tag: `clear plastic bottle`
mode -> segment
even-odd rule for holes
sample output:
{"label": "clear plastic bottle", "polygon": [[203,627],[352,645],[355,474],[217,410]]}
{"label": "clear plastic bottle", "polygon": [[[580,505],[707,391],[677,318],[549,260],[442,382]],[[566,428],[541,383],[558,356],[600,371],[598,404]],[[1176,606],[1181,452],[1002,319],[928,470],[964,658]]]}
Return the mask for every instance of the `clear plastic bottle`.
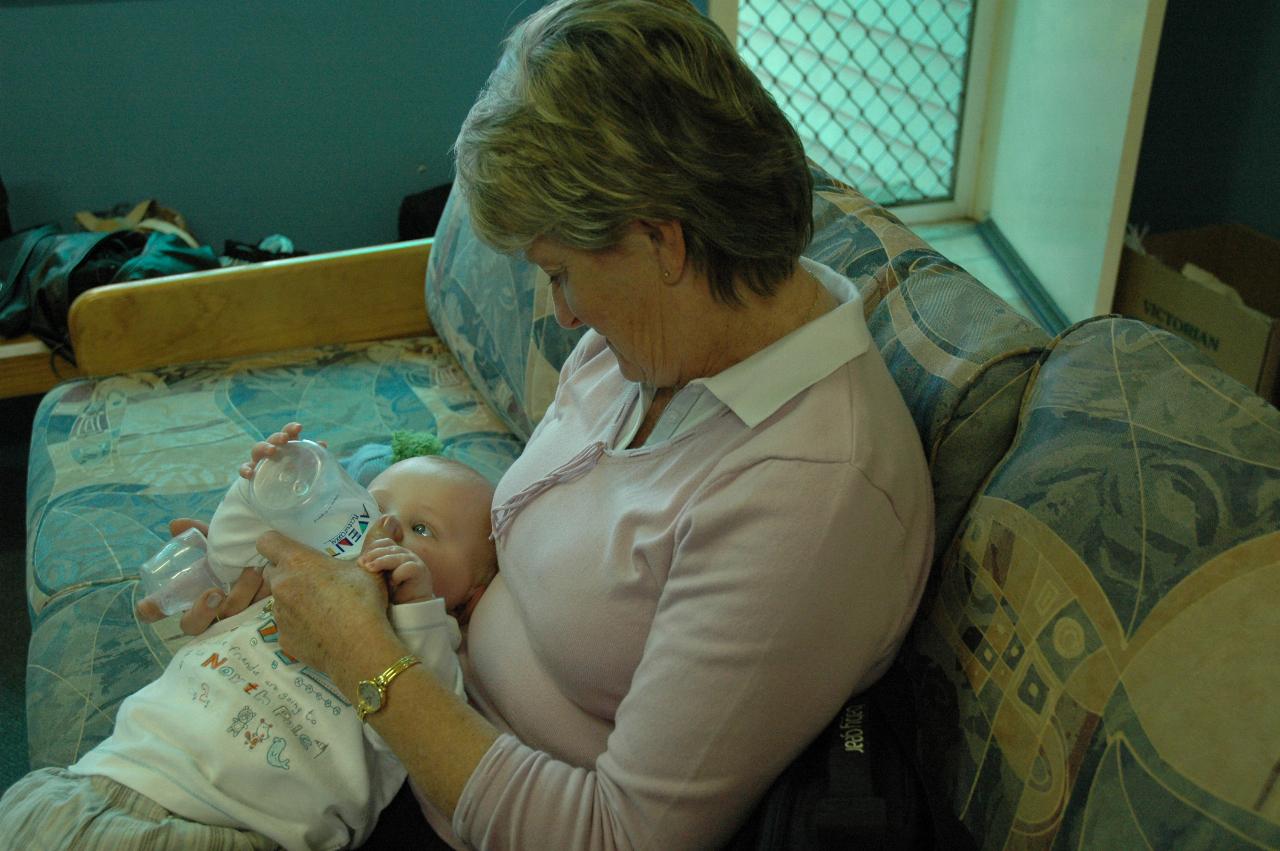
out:
{"label": "clear plastic bottle", "polygon": [[226,594],[230,587],[213,571],[206,557],[207,541],[197,528],[191,528],[174,537],[155,555],[140,568],[139,577],[143,596],[136,605],[138,613],[146,622],[189,610],[203,593],[215,587]]}
{"label": "clear plastic bottle", "polygon": [[334,557],[349,559],[358,555],[369,527],[380,515],[373,497],[347,474],[339,462],[324,447],[306,439],[279,446],[273,455],[259,462],[251,480],[238,479],[211,519],[208,540],[194,528],[172,539],[139,570],[143,596],[137,605],[139,615],[149,620],[189,610],[202,593],[214,587],[226,593],[245,567],[262,567],[266,560],[256,550],[256,540],[270,528]]}
{"label": "clear plastic bottle", "polygon": [[249,483],[248,499],[252,508],[270,528],[311,547],[338,558],[351,558],[358,554],[368,528],[378,517],[378,507],[369,492],[348,475],[336,458],[323,447],[311,440],[295,440],[280,446],[273,455],[259,462]]}

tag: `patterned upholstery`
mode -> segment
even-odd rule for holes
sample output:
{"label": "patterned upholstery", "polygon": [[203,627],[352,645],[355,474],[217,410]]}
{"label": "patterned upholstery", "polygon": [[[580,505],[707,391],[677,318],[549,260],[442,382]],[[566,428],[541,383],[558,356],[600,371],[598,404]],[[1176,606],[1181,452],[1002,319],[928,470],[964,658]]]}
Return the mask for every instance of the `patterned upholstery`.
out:
{"label": "patterned upholstery", "polygon": [[133,615],[137,567],[167,540],[167,520],[177,516],[209,517],[253,442],[294,418],[342,455],[370,441],[383,441],[396,428],[434,429],[446,443],[446,452],[496,480],[520,451],[520,444],[477,398],[454,360],[438,338],[420,339],[308,350],[228,362],[214,362],[60,385],[43,400],[34,424],[28,488],[28,600],[33,619],[27,687],[29,737],[33,767],[68,764],[108,734],[120,700],[158,675],[182,639],[172,619],[153,625],[138,624]]}
{"label": "patterned upholstery", "polygon": [[1049,337],[1039,326],[1022,316],[963,271],[939,259],[918,257],[902,284],[889,292],[869,320],[870,330],[913,415],[930,463],[935,505],[935,554],[945,551],[979,487],[1011,445],[1021,398]]}
{"label": "patterned upholstery", "polygon": [[935,497],[937,554],[945,550],[979,486],[1010,446],[1022,393],[1049,337],[1043,330],[1008,306],[959,267],[934,251],[893,215],[815,167],[815,238],[805,254],[838,270],[856,282],[863,297],[871,333],[911,411],[929,458]]}
{"label": "patterned upholstery", "polygon": [[921,683],[920,701],[929,719],[919,753],[937,770],[937,787],[986,848],[1227,848],[1280,846],[1280,790],[1274,787],[1280,750],[1280,424],[1280,413],[1228,378],[1183,340],[1136,321],[1104,317],[1068,329],[1045,358],[1023,407],[1013,448],[988,480],[939,570],[938,597],[918,622],[908,661]]}
{"label": "patterned upholstery", "polygon": [[521,440],[526,440],[552,400],[560,367],[585,329],[564,330],[556,322],[547,275],[532,263],[499,253],[480,241],[469,226],[469,210],[461,192],[452,192],[435,235],[425,283],[425,300],[434,328],[451,349],[474,388]]}

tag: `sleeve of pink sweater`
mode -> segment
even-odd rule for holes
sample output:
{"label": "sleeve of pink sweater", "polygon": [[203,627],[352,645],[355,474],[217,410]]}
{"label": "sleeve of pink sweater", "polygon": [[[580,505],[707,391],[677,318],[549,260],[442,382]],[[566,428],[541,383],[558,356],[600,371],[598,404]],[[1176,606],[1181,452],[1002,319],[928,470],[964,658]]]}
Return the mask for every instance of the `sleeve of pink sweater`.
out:
{"label": "sleeve of pink sweater", "polygon": [[462,839],[477,848],[712,848],[726,841],[765,789],[856,689],[878,678],[894,654],[919,594],[921,572],[905,566],[920,558],[889,498],[852,463],[770,459],[711,477],[681,512],[669,575],[660,595],[652,629],[629,690],[619,706],[606,750],[591,768],[574,767],[505,735],[490,749],[467,784],[452,826]]}

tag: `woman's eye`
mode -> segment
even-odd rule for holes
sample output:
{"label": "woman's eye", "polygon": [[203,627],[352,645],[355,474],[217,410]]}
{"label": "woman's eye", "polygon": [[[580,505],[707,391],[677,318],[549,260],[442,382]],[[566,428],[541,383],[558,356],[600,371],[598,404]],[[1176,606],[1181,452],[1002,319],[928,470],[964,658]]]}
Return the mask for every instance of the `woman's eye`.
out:
{"label": "woman's eye", "polygon": [[412,531],[419,536],[428,537],[433,536],[433,531],[425,524],[419,523],[412,526]]}

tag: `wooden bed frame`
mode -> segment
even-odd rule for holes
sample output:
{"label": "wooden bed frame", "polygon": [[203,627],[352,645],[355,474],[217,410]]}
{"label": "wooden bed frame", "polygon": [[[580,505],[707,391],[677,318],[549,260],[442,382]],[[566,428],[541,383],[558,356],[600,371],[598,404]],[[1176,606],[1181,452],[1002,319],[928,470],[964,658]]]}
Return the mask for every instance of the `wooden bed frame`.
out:
{"label": "wooden bed frame", "polygon": [[68,325],[79,368],[60,360],[54,365],[44,344],[29,336],[0,343],[0,398],[44,392],[63,379],[79,376],[99,376],[214,358],[241,356],[325,344],[398,338],[432,333],[423,301],[423,283],[432,240],[426,239],[100,287],[86,292],[72,304]]}

